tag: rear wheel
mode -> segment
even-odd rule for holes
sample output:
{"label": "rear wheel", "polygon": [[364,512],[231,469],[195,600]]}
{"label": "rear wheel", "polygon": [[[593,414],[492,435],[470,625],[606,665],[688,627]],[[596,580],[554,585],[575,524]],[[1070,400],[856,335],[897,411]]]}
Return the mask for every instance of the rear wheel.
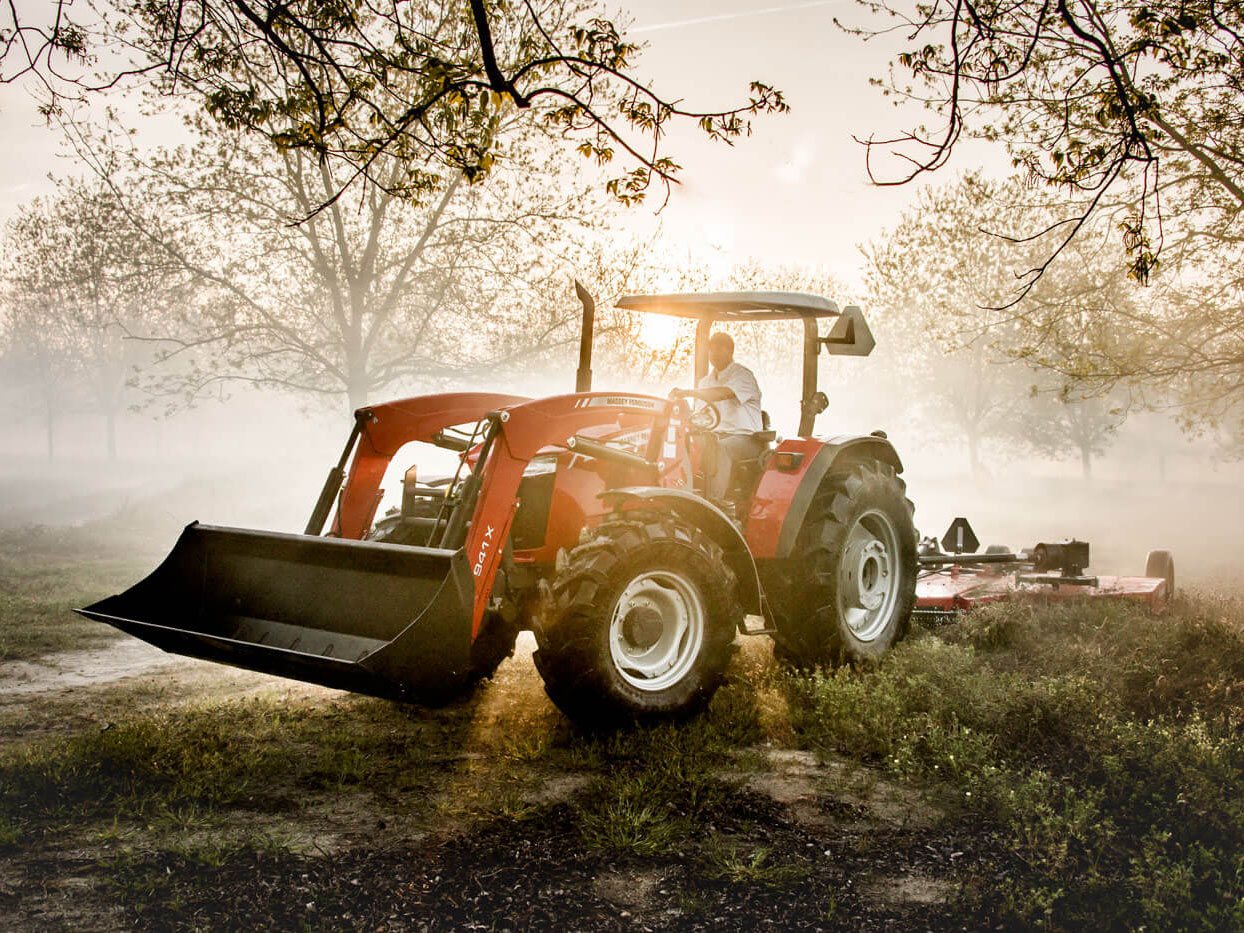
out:
{"label": "rear wheel", "polygon": [[905,493],[905,485],[888,464],[868,460],[830,475],[810,508],[788,568],[776,615],[776,653],[784,660],[801,666],[838,663],[878,658],[905,635],[915,602],[917,537],[912,518],[913,508]]}
{"label": "rear wheel", "polygon": [[703,708],[720,684],[742,614],[734,575],[723,561],[720,548],[695,527],[670,514],[628,513],[606,521],[561,561],[552,586],[552,602],[536,628],[538,650],[534,658],[550,697],[570,718],[593,725],[687,716]]}
{"label": "rear wheel", "polygon": [[1168,600],[1175,595],[1175,572],[1173,556],[1170,550],[1153,550],[1148,553],[1146,561],[1145,576],[1152,578],[1160,578],[1166,580],[1166,593]]}

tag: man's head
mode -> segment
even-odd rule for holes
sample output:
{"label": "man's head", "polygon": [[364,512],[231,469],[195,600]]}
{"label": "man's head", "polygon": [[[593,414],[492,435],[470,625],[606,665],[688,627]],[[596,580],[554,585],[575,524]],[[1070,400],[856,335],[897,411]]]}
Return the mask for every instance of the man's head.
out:
{"label": "man's head", "polygon": [[734,351],[734,341],[729,335],[720,331],[712,333],[708,340],[708,358],[714,370],[719,371],[730,365],[733,359]]}

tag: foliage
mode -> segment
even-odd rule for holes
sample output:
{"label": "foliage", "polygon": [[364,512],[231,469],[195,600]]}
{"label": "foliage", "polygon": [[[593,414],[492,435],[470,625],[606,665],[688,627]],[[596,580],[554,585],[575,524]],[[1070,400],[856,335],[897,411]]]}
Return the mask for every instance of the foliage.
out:
{"label": "foliage", "polygon": [[162,251],[148,237],[135,235],[134,227],[105,184],[63,180],[52,199],[37,199],[25,206],[9,224],[4,239],[3,287],[5,351],[12,369],[37,398],[47,421],[49,457],[53,452],[53,425],[62,412],[86,407],[106,417],[109,456],[116,456],[115,417],[125,407],[127,383],[135,370],[151,362],[152,355],[132,339],[155,329],[172,305],[182,301],[181,283]]}
{"label": "foliage", "polygon": [[1207,601],[1179,606],[1168,618],[1154,618],[1120,603],[1035,607],[1020,604],[987,608],[944,630],[906,643],[879,667],[863,671],[844,670],[791,681],[796,729],[814,747],[882,761],[892,772],[953,787],[967,812],[986,818],[996,827],[999,852],[994,873],[1011,881],[975,889],[980,908],[1000,921],[1051,924],[1058,927],[1234,927],[1242,920],[1244,815],[1236,790],[1244,778],[1244,750],[1237,736],[1244,714],[1237,688],[1244,671],[1244,637],[1238,624],[1239,608]]}
{"label": "foliage", "polygon": [[[1244,13],[1238,5],[1212,0],[1141,2],[1137,0],[1023,0],[1011,3],[960,3],[938,0],[915,6],[865,0],[864,5],[910,28],[887,85],[900,98],[921,100],[945,119],[943,128],[884,142],[916,155],[903,176],[908,179],[943,165],[963,132],[1006,143],[1014,162],[1037,184],[1087,195],[1086,201],[1064,221],[1044,227],[1054,243],[1065,243],[1082,231],[1100,205],[1112,209],[1122,235],[1132,277],[1144,283],[1155,269],[1163,241],[1162,210],[1190,231],[1221,233],[1235,226],[1244,207],[1244,128],[1239,119],[1244,76]],[[1029,289],[1045,265],[1038,264],[1022,284]]]}
{"label": "foliage", "polygon": [[[480,180],[508,158],[496,131],[509,114],[518,110],[525,122],[546,127],[583,156],[601,165],[625,163],[606,183],[607,190],[624,204],[641,201],[654,178],[668,187],[680,168],[664,151],[663,139],[674,122],[695,126],[710,139],[728,142],[750,133],[752,116],[787,110],[780,91],[752,81],[745,104],[718,111],[696,111],[650,90],[634,73],[639,50],[594,4],[553,0],[520,3],[459,0],[414,4],[392,0],[371,4],[309,0],[252,3],[235,0],[154,3],[120,0],[95,8],[96,18],[78,17],[66,0],[55,0],[49,22],[10,6],[0,37],[0,79],[36,81],[49,96],[44,109],[56,113],[65,99],[147,78],[167,94],[191,87],[208,112],[226,128],[258,133],[284,151],[303,150],[315,161],[336,164],[340,190],[364,178],[399,196],[418,201],[434,198],[442,173]],[[377,164],[389,158],[405,168],[395,177]]]}
{"label": "foliage", "polygon": [[[1147,386],[1187,407],[1188,419],[1238,432],[1244,311],[1244,234],[1244,6],[1217,0],[1020,0],[1012,3],[860,1],[888,25],[903,27],[904,45],[884,84],[899,103],[916,102],[940,115],[941,125],[885,140],[868,140],[870,166],[881,148],[900,158],[898,172],[884,180],[899,184],[944,165],[964,133],[1005,145],[1028,187],[1015,194],[1025,202],[1056,202],[1058,207],[1036,224],[993,223],[990,229],[1020,238],[1029,249],[1007,290],[990,303],[1013,305],[1027,339],[1054,369],[1107,386],[1129,383]],[[1148,302],[1049,303],[1036,294],[1038,282],[1049,276],[1074,279],[1088,256],[1091,264],[1155,286]],[[879,30],[867,25],[855,31],[868,36]]]}
{"label": "foliage", "polygon": [[[350,170],[305,148],[272,145],[283,119],[276,112],[253,117],[259,136],[191,109],[184,118],[188,146],[148,150],[114,117],[100,125],[64,120],[76,154],[110,183],[116,206],[135,236],[151,241],[195,287],[194,300],[179,307],[160,335],[162,367],[143,384],[172,404],[189,403],[239,381],[346,400],[352,410],[399,386],[407,391],[431,384],[441,388],[462,376],[531,364],[573,339],[566,324],[576,316],[567,270],[594,247],[591,237],[608,202],[559,163],[548,135],[512,111],[492,121],[492,139],[505,158],[492,169],[488,185],[470,185],[458,170],[423,164],[423,193],[412,201],[399,190],[412,164],[387,151],[373,154],[367,176],[350,182]],[[228,66],[233,80],[277,85],[279,68],[243,58]],[[453,32],[452,19],[438,27]]]}
{"label": "foliage", "polygon": [[[1056,339],[1038,327],[1036,314],[1058,314],[1068,319],[1090,320],[1103,308],[1135,309],[1138,300],[1121,275],[1089,255],[1085,241],[1076,242],[1069,255],[1075,258],[1047,274],[1019,307],[1003,307],[1016,270],[1032,258],[1034,246],[998,234],[998,229],[1040,227],[1050,217],[1052,208],[1030,198],[1019,179],[997,184],[971,172],[952,184],[922,191],[916,203],[891,230],[864,248],[866,285],[877,314],[896,344],[914,405],[935,416],[939,428],[964,438],[974,475],[982,472],[981,445],[990,438],[1008,441],[1054,456],[1075,450],[1088,474],[1092,457],[1102,452],[1127,413],[1128,398],[1102,398],[1108,387],[1086,381],[1087,367],[1057,369],[1056,360],[1091,356],[1107,341],[1121,342],[1100,329],[1080,333],[1078,346],[1065,341],[1054,350],[1048,345]],[[1026,316],[1028,307],[1037,309],[1032,320]]]}

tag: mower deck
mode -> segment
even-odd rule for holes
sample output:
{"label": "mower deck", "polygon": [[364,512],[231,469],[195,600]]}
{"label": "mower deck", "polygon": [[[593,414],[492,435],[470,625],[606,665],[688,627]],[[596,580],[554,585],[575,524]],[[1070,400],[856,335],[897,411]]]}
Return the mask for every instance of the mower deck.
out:
{"label": "mower deck", "polygon": [[1088,579],[1096,582],[1070,583],[1060,578],[1058,574],[1046,574],[1047,581],[1030,583],[1034,575],[1025,574],[1022,582],[1019,574],[988,568],[951,567],[922,573],[917,583],[916,617],[933,618],[971,610],[985,604],[1018,598],[1035,600],[1050,599],[1124,599],[1144,603],[1151,612],[1162,612],[1169,602],[1166,580],[1157,577],[1100,575]]}

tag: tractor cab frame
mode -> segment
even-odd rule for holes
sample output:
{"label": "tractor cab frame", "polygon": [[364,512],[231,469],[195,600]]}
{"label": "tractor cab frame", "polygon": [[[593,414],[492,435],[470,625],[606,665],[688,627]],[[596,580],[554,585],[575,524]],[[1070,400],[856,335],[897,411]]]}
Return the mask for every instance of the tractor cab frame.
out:
{"label": "tractor cab frame", "polygon": [[[829,355],[868,356],[876,344],[860,307],[849,305],[842,309],[834,302],[820,296],[796,293],[761,292],[727,292],[700,294],[665,294],[625,296],[616,303],[617,308],[644,313],[692,319],[696,321],[694,357],[694,378],[697,383],[708,371],[708,337],[716,323],[740,323],[753,324],[795,320],[802,321],[802,387],[798,436],[811,438],[817,416],[826,409],[829,400],[818,389],[819,354],[823,347]],[[819,321],[826,318],[834,319],[827,334],[821,336]],[[578,286],[581,301],[587,292]],[[584,361],[581,356],[580,371],[584,370]],[[589,316],[585,311],[585,331]],[[590,345],[588,367],[590,371]]]}

